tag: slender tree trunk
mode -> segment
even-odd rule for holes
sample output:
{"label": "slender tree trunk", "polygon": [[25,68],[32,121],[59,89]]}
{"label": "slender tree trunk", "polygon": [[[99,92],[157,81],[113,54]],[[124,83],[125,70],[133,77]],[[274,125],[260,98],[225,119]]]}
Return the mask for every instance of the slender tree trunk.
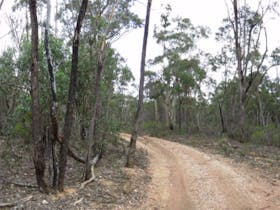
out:
{"label": "slender tree trunk", "polygon": [[159,121],[159,116],[158,103],[157,99],[154,99],[154,106],[155,118],[155,122],[158,123]]}
{"label": "slender tree trunk", "polygon": [[88,139],[87,152],[85,170],[85,180],[89,180],[91,177],[91,166],[90,162],[92,154],[92,149],[96,139],[95,140],[96,134],[97,118],[100,102],[100,89],[101,75],[102,73],[104,60],[102,59],[98,61],[96,75],[95,79],[96,78],[94,90],[95,96],[95,100],[93,108],[93,114],[92,118],[90,122],[89,135]]}
{"label": "slender tree trunk", "polygon": [[170,116],[169,118],[170,112],[169,114],[170,106],[170,97],[168,91],[167,91],[163,99],[164,110],[164,114],[165,124],[166,128],[169,128],[170,122]]}
{"label": "slender tree trunk", "polygon": [[133,129],[130,140],[129,149],[127,156],[127,160],[126,165],[127,167],[131,167],[132,165],[131,157],[135,154],[136,146],[137,139],[139,130],[141,117],[142,117],[143,103],[144,93],[143,95],[144,89],[144,79],[145,67],[146,53],[148,37],[149,30],[150,12],[151,8],[152,0],[148,0],[146,15],[145,25],[143,42],[142,51],[141,63],[140,70],[140,78],[139,91],[139,95],[137,109],[134,122]]}
{"label": "slender tree trunk", "polygon": [[1,0],[0,3],[0,11],[4,2],[4,0]]}
{"label": "slender tree trunk", "polygon": [[220,103],[219,101],[218,103],[219,108],[219,112],[221,123],[222,129],[221,133],[226,133],[227,132],[227,128],[226,127],[223,113],[221,104]]}
{"label": "slender tree trunk", "polygon": [[198,133],[199,133],[201,129],[200,126],[200,114],[198,111],[196,114],[196,129]]}
{"label": "slender tree trunk", "polygon": [[50,113],[52,128],[53,137],[50,144],[51,149],[49,149],[50,154],[49,155],[52,161],[52,172],[53,178],[52,183],[53,187],[56,187],[57,183],[57,159],[55,149],[56,142],[59,142],[59,130],[57,118],[57,109],[58,105],[57,98],[56,83],[54,70],[52,60],[51,52],[49,42],[49,31],[50,23],[51,9],[51,5],[50,0],[47,0],[47,15],[45,23],[45,33],[44,44],[47,61],[49,76],[51,93],[52,99],[52,103]]}
{"label": "slender tree trunk", "polygon": [[170,126],[170,130],[174,130],[176,125],[176,105],[177,101],[175,97],[171,99],[171,103],[170,116],[170,122],[171,122]]}
{"label": "slender tree trunk", "polygon": [[182,128],[182,106],[183,104],[182,99],[179,98],[179,112],[178,117],[179,129],[181,132]]}
{"label": "slender tree trunk", "polygon": [[245,77],[245,73],[243,68],[242,67],[242,51],[239,34],[239,29],[240,31],[239,24],[239,14],[237,0],[233,0],[234,16],[234,32],[235,46],[237,65],[237,70],[239,78],[239,82],[240,96],[239,100],[240,104],[239,120],[239,124],[241,137],[240,141],[244,141],[245,139],[245,123],[246,119],[245,104],[246,98]]}
{"label": "slender tree trunk", "polygon": [[260,94],[258,94],[257,98],[258,102],[259,114],[259,125],[261,126],[265,126],[266,124],[266,122],[264,114],[264,109],[265,111]]}
{"label": "slender tree trunk", "polygon": [[45,147],[41,133],[40,109],[39,100],[39,93],[38,58],[38,26],[36,6],[36,0],[30,0],[29,3],[31,22],[32,33],[31,38],[32,44],[31,61],[31,65],[30,69],[31,73],[31,91],[32,103],[31,107],[32,111],[32,136],[34,145],[33,158],[35,169],[37,183],[39,187],[43,192],[48,193],[48,187],[44,180],[45,164]]}
{"label": "slender tree trunk", "polygon": [[85,16],[86,10],[87,10],[88,0],[83,0],[80,9],[77,22],[75,29],[74,34],[72,45],[72,60],[71,73],[69,89],[67,107],[66,115],[65,117],[64,132],[63,134],[64,138],[60,149],[59,166],[58,189],[63,192],[64,184],[64,180],[67,162],[67,156],[70,138],[72,129],[74,108],[76,88],[77,79],[78,65],[78,60],[79,40],[80,32],[82,25],[83,20]]}
{"label": "slender tree trunk", "polygon": [[240,130],[241,137],[240,141],[243,142],[244,142],[246,137],[245,132],[246,113],[245,104],[246,100],[246,96],[244,90],[244,85],[242,81],[240,83],[240,109],[239,118],[240,116],[239,120]]}

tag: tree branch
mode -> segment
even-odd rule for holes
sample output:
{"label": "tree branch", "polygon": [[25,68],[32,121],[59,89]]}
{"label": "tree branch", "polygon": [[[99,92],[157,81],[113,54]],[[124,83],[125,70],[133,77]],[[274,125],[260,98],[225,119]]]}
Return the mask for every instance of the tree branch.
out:
{"label": "tree branch", "polygon": [[4,0],[1,0],[0,5],[0,11],[4,2]]}
{"label": "tree branch", "polygon": [[3,181],[4,182],[8,184],[11,184],[19,187],[34,188],[38,188],[38,185],[27,184],[23,183],[16,182],[9,180],[5,179],[7,178],[2,177],[1,178]]}
{"label": "tree branch", "polygon": [[100,158],[101,157],[101,153],[99,153],[93,158],[94,159],[90,161],[91,173],[91,178],[81,183],[80,189],[82,189],[87,185],[96,179],[95,172],[94,174],[94,169],[96,164]]}
{"label": "tree branch", "polygon": [[257,72],[260,72],[260,68],[261,68],[266,57],[268,50],[268,45],[267,32],[265,27],[264,29],[265,34],[265,38],[266,46],[265,51],[259,64],[257,67]]}
{"label": "tree branch", "polygon": [[21,199],[13,202],[4,203],[0,203],[0,208],[6,208],[15,206],[19,204],[22,204],[32,199],[33,196],[28,196],[26,197]]}

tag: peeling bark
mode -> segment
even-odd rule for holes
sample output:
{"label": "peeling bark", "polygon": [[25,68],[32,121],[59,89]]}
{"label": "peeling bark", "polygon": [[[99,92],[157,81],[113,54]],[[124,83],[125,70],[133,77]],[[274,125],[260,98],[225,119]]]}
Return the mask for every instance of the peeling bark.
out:
{"label": "peeling bark", "polygon": [[57,183],[57,177],[58,173],[57,168],[57,159],[55,149],[56,141],[59,141],[59,131],[57,119],[57,109],[58,105],[57,98],[56,84],[54,68],[53,66],[51,53],[49,41],[49,29],[50,25],[51,7],[50,0],[47,0],[47,15],[45,25],[45,33],[44,44],[47,61],[49,75],[50,85],[52,100],[51,110],[50,113],[52,128],[53,137],[52,140],[49,140],[49,156],[50,160],[48,161],[52,161],[51,173],[53,177],[52,183],[53,187],[56,187]]}

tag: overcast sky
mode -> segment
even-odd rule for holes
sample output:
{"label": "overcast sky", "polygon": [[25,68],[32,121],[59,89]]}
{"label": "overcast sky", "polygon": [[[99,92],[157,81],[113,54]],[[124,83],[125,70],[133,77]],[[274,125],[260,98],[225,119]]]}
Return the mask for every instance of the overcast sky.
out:
{"label": "overcast sky", "polygon": [[[150,30],[147,54],[147,60],[154,57],[160,53],[160,47],[156,45],[155,41],[153,39],[153,31],[154,25],[159,24],[160,16],[164,11],[164,7],[168,2],[172,8],[172,17],[180,16],[184,18],[189,18],[194,25],[202,25],[207,26],[212,30],[212,35],[208,40],[203,42],[200,45],[205,51],[213,53],[219,50],[214,39],[214,35],[218,28],[221,26],[223,18],[227,17],[227,11],[225,2],[229,2],[231,0],[153,0],[152,4]],[[143,28],[129,32],[126,34],[119,40],[115,43],[113,45],[127,61],[127,63],[133,72],[136,78],[136,83],[138,83],[139,77],[140,62],[143,34]],[[10,44],[7,36],[3,38],[9,31],[9,29],[6,25],[6,15],[11,11],[10,8],[14,1],[5,0],[2,8],[0,11],[0,50],[5,49]],[[266,24],[268,29],[269,49],[272,49],[280,45],[280,34],[279,30],[280,22],[279,16],[277,19],[267,21]],[[147,0],[137,0],[133,9],[143,20],[145,17]],[[258,0],[247,0],[248,3],[254,7]],[[271,0],[262,0],[263,4]],[[246,0],[240,0],[240,2],[244,2]],[[54,6],[55,0],[52,0]],[[278,0],[280,4],[280,0]]]}
{"label": "overcast sky", "polygon": [[[203,41],[200,45],[205,51],[213,53],[217,52],[219,50],[215,41],[214,36],[215,33],[222,24],[223,18],[227,17],[227,8],[225,2],[229,2],[229,0],[153,0],[152,5],[150,29],[147,53],[147,59],[154,57],[160,53],[160,47],[156,45],[155,41],[153,39],[153,31],[154,25],[159,23],[160,16],[164,10],[162,5],[170,4],[172,8],[172,16],[180,16],[184,18],[189,18],[194,25],[201,25],[208,26],[212,32],[212,36],[207,41]],[[136,78],[138,84],[139,77],[140,61],[142,44],[143,34],[143,28],[131,32],[122,37],[122,39],[112,45],[118,49],[122,56],[126,58],[128,66],[131,68]],[[272,49],[280,45],[280,17],[276,19],[267,21],[269,45],[269,49]],[[145,16],[147,0],[138,0],[134,7],[134,11],[138,13],[144,20]],[[254,8],[259,0],[246,0]],[[268,0],[262,0],[263,3],[270,1]],[[244,2],[244,0],[240,0],[240,2]]]}

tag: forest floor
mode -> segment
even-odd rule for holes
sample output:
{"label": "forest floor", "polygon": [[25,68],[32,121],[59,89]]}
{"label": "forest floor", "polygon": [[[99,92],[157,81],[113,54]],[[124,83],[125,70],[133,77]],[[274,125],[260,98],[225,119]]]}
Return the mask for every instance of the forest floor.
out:
{"label": "forest floor", "polygon": [[[139,209],[170,209],[186,210],[191,209],[241,210],[256,209],[261,210],[268,209],[272,210],[280,209],[280,197],[279,162],[271,157],[279,155],[279,149],[244,145],[233,144],[225,139],[220,142],[215,146],[208,146],[205,144],[216,144],[208,139],[199,143],[199,139],[192,139],[178,136],[171,138],[186,144],[191,144],[201,148],[196,148],[184,145],[174,142],[152,137],[145,136],[139,139],[139,146],[147,150],[151,161],[149,171],[152,177],[152,181],[148,188],[147,199]],[[230,150],[237,150],[241,153],[240,157]],[[123,138],[128,139],[130,135],[122,134]],[[255,157],[246,159],[246,152],[251,153],[248,157]],[[225,155],[232,158],[224,158]],[[216,153],[225,153],[223,155]],[[270,167],[270,170],[265,170]]]}
{"label": "forest floor", "polygon": [[[22,140],[18,139],[8,139],[0,138],[0,209],[54,210],[62,209],[77,210],[83,209],[87,210],[94,209],[137,209],[146,196],[146,190],[151,180],[147,170],[149,163],[146,151],[139,149],[136,154],[136,164],[134,168],[129,169],[124,167],[126,158],[124,151],[124,142],[120,140],[108,144],[106,152],[97,164],[95,171],[96,177],[95,181],[89,184],[82,190],[79,189],[83,174],[83,164],[79,163],[68,157],[68,165],[66,177],[66,187],[64,193],[60,193],[47,195],[39,192],[36,186],[33,163],[31,155],[32,151],[31,149],[32,145],[24,146]],[[12,207],[1,208],[1,204],[9,204],[13,203]],[[80,145],[75,145],[74,150],[78,151],[76,148]],[[82,157],[82,153],[78,154]]]}
{"label": "forest floor", "polygon": [[[160,209],[181,210],[205,209],[226,210],[268,210],[280,209],[280,152],[279,148],[236,143],[225,138],[216,139],[205,137],[174,136],[169,136],[169,141],[157,138],[145,136],[139,138],[138,148],[135,160],[135,167],[130,169],[124,167],[125,160],[124,149],[127,142],[117,141],[109,143],[106,152],[96,168],[96,180],[80,191],[79,188],[83,171],[83,165],[69,158],[65,192],[48,195],[39,193],[36,185],[33,164],[31,156],[31,146],[24,146],[20,139],[0,139],[0,204],[18,201],[11,209],[125,209],[156,210]],[[129,134],[120,134],[123,139],[129,140]],[[24,197],[28,200],[20,200]]]}

